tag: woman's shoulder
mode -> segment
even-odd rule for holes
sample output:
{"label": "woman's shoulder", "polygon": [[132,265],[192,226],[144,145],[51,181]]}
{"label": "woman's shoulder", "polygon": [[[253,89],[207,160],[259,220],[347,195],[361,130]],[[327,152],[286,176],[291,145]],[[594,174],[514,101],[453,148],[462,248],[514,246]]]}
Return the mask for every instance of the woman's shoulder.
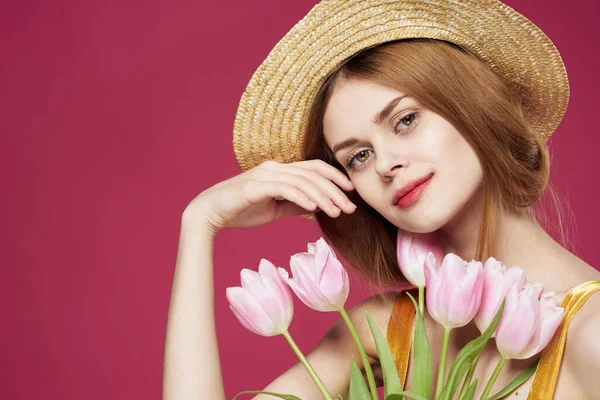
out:
{"label": "woman's shoulder", "polygon": [[577,383],[577,387],[582,391],[582,395],[600,393],[600,382],[597,378],[600,374],[600,280],[591,280],[582,283],[590,282],[585,287],[588,296],[580,296],[577,302],[581,304],[577,312],[573,307],[575,303],[571,304],[565,318],[571,317],[567,330],[563,358],[564,370],[569,372]]}

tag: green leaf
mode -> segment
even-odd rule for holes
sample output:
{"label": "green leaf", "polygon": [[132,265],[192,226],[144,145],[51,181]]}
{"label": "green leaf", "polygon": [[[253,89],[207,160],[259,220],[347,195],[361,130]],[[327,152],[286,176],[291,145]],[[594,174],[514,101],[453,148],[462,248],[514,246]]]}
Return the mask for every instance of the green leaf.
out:
{"label": "green leaf", "polygon": [[355,360],[353,358],[352,364],[350,381],[349,385],[348,400],[362,400],[371,399],[370,393],[362,373]]}
{"label": "green leaf", "polygon": [[460,400],[473,400],[475,392],[476,386],[477,386],[478,378],[475,378],[464,395]]}
{"label": "green leaf", "polygon": [[412,377],[412,390],[417,394],[422,396],[427,399],[431,398],[432,386],[432,364],[430,348],[424,323],[424,318],[419,308],[417,303],[410,293],[406,292],[413,303],[417,314],[414,337],[414,365]]}
{"label": "green leaf", "polygon": [[280,398],[286,400],[302,400],[302,399],[298,397],[291,394],[281,394],[272,392],[262,391],[257,391],[251,390],[249,391],[244,391],[240,392],[233,397],[232,400],[235,400],[239,395],[244,394],[265,394]]}
{"label": "green leaf", "polygon": [[534,373],[539,362],[539,357],[533,364],[524,370],[516,377],[504,388],[492,396],[486,400],[497,400],[503,398],[515,389],[524,383]]}
{"label": "green leaf", "polygon": [[386,339],[376,324],[368,313],[366,311],[366,316],[373,336],[375,341],[378,356],[382,370],[384,389],[384,398],[391,394],[395,394],[400,393],[403,389],[395,362],[393,356]]}
{"label": "green leaf", "polygon": [[399,392],[401,393],[395,394],[389,394],[391,395],[385,397],[385,400],[402,400],[403,396],[411,399],[420,400],[427,400],[427,399],[419,395],[415,394],[411,392],[403,391]]}
{"label": "green leaf", "polygon": [[447,381],[438,399],[439,400],[450,400],[453,398],[456,391],[466,372],[474,359],[484,348],[491,336],[495,331],[501,317],[504,307],[506,298],[505,300],[504,298],[494,318],[486,330],[477,338],[471,341],[460,350],[456,357],[448,375]]}

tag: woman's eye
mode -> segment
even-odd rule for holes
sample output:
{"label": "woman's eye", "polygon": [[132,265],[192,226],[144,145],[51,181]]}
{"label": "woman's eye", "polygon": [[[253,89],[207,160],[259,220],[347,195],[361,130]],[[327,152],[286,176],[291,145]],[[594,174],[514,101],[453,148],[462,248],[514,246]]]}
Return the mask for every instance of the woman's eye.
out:
{"label": "woman's eye", "polygon": [[[352,169],[360,170],[360,169],[364,168],[365,161],[368,159],[368,155],[371,150],[367,149],[363,149],[356,152],[349,156],[347,164],[347,168]],[[359,163],[357,167],[354,167],[354,163],[355,159]]]}
{"label": "woman's eye", "polygon": [[[369,157],[368,154],[373,150],[367,149],[360,149],[348,156],[346,168],[358,171],[364,168]],[[404,133],[412,129],[415,125],[415,121],[418,115],[418,112],[414,112],[401,117],[395,127],[395,131],[406,131],[402,133]],[[403,128],[400,126],[402,125],[406,126]],[[355,167],[355,161],[357,162]]]}
{"label": "woman's eye", "polygon": [[405,129],[409,128],[414,122],[417,116],[416,112],[409,114],[399,119],[398,123],[395,125],[395,129],[397,132],[401,124],[403,124],[407,127],[403,129]]}

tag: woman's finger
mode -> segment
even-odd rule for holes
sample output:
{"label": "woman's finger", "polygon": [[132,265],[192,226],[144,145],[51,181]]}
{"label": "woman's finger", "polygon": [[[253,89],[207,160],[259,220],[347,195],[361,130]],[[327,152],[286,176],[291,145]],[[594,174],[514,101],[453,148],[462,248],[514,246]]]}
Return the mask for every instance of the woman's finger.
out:
{"label": "woman's finger", "polygon": [[[315,170],[300,167],[298,163],[274,163],[266,166],[261,171],[257,172],[259,175],[276,176],[279,181],[286,180],[305,191],[319,206],[322,210],[335,217],[338,211],[333,207],[351,214],[356,208],[345,193],[333,182],[329,179],[336,179],[340,183],[351,187],[352,183],[338,170],[336,175],[326,168]],[[329,174],[329,178],[322,175],[320,171],[324,171]],[[332,211],[334,215],[328,212],[328,209]],[[278,172],[284,175],[277,175]]]}
{"label": "woman's finger", "polygon": [[285,171],[268,170],[256,171],[255,178],[260,181],[273,181],[289,183],[294,187],[300,190],[318,205],[320,209],[327,213],[330,217],[337,217],[342,209],[349,213],[353,212],[355,208],[349,207],[346,202],[348,201],[347,197],[331,182],[321,177],[322,181],[315,182],[310,180],[302,172],[292,173],[290,168],[284,168]]}

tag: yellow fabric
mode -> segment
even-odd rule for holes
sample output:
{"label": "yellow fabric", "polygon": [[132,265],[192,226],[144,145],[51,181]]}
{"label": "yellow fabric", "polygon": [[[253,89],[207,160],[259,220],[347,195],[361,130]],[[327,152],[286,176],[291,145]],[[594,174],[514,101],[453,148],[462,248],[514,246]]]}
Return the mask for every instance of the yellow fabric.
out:
{"label": "yellow fabric", "polygon": [[600,289],[600,279],[583,283],[571,289],[564,298],[561,304],[565,309],[564,315],[555,335],[541,354],[539,363],[537,367],[531,389],[526,400],[547,400],[553,398],[558,374],[561,364],[569,323],[573,317],[581,307],[593,293]]}
{"label": "yellow fabric", "polygon": [[[416,311],[412,302],[404,290],[399,293],[394,305],[388,325],[387,334],[387,340],[396,364],[401,383],[404,387],[407,371],[412,339],[412,328]],[[409,290],[415,299],[418,299],[418,288]]]}
{"label": "yellow fabric", "polygon": [[[571,320],[576,313],[592,294],[600,289],[600,279],[583,283],[571,289],[565,296],[561,304],[565,309],[563,318],[553,338],[542,352],[533,380],[527,400],[548,400],[553,398],[557,378],[562,359],[568,326]],[[415,311],[413,303],[404,292],[400,292],[394,304],[387,331],[387,339],[395,361],[401,381],[404,387],[407,372],[413,332],[413,326]],[[415,294],[411,293],[416,300],[418,294],[418,289],[413,289]]]}

